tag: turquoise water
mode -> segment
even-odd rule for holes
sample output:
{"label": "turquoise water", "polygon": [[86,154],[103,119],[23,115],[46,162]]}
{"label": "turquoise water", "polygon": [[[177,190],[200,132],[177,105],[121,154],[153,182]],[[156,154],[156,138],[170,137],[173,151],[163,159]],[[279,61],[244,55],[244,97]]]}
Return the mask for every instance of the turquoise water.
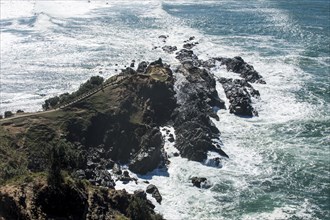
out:
{"label": "turquoise water", "polygon": [[[197,55],[204,59],[217,56],[233,57],[238,55],[251,64],[267,81],[267,85],[252,85],[261,92],[261,100],[254,100],[254,106],[259,112],[259,116],[251,119],[237,117],[224,110],[218,112],[220,119],[216,124],[221,132],[222,147],[231,159],[223,161],[222,169],[209,167],[180,158],[172,158],[168,172],[169,176],[151,175],[147,180],[157,185],[163,197],[162,206],[155,203],[156,209],[169,219],[330,219],[330,213],[330,79],[330,2],[321,0],[222,0],[194,1],[190,0],[164,1],[153,0],[147,1],[93,1],[30,1],[1,1],[1,64],[0,113],[9,110],[38,111],[46,98],[77,89],[81,83],[93,75],[111,76],[133,60],[156,60],[161,56],[166,63],[177,64],[175,57],[152,47],[165,45],[157,36],[164,34],[169,35],[166,45],[179,46],[192,35],[200,44],[193,49]],[[211,188],[201,190],[190,186],[190,176],[205,176],[210,182]],[[223,68],[214,68],[213,73],[218,76],[234,77]],[[218,85],[218,93],[227,102],[222,87]],[[176,75],[179,84],[180,76]]]}

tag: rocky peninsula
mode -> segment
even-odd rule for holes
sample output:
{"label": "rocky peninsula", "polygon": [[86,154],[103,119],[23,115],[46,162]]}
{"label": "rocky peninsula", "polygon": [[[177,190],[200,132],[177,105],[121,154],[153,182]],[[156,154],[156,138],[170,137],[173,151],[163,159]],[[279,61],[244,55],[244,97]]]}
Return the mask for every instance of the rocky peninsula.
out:
{"label": "rocky peninsula", "polygon": [[[123,190],[115,190],[116,181],[128,182],[137,180],[129,175],[128,171],[143,175],[157,168],[170,166],[164,146],[164,138],[160,130],[161,126],[173,126],[175,133],[175,146],[179,152],[178,156],[203,163],[207,158],[208,152],[216,152],[219,156],[215,161],[228,157],[219,144],[220,132],[210,119],[219,120],[217,110],[228,108],[230,112],[239,116],[250,117],[257,116],[258,112],[252,105],[251,97],[260,97],[259,92],[252,87],[252,83],[265,83],[261,75],[240,57],[229,58],[217,57],[205,61],[198,58],[192,49],[199,43],[192,37],[184,42],[183,49],[177,51],[177,46],[166,45],[162,48],[165,52],[173,54],[181,64],[173,67],[163,62],[161,58],[155,61],[141,61],[134,70],[134,64],[107,80],[100,77],[93,77],[79,88],[77,92],[70,94],[66,93],[45,101],[43,107],[45,111],[39,114],[0,119],[0,219],[164,219],[160,214],[155,213],[153,203],[147,199],[147,192],[161,205],[162,197],[156,186],[146,183],[146,191],[141,190],[130,194]],[[224,78],[216,77],[211,70],[217,65],[223,66],[241,79]],[[217,82],[221,84],[231,106],[225,106],[225,102],[220,99],[216,86]],[[192,186],[200,187],[207,180],[202,177],[193,177]],[[166,42],[167,36],[159,36]]]}

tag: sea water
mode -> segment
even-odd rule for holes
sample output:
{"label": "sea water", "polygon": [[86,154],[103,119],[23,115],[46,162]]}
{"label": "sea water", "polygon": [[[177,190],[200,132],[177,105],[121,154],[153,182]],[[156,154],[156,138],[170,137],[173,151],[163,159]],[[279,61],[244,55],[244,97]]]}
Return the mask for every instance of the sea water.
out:
{"label": "sea water", "polygon": [[[260,98],[252,101],[260,117],[242,118],[231,114],[226,110],[217,111],[221,121],[214,121],[220,131],[223,150],[229,155],[229,159],[222,159],[221,169],[178,157],[171,157],[168,169],[156,170],[144,176],[139,176],[139,185],[117,183],[117,189],[124,188],[131,192],[138,188],[145,189],[144,179],[156,185],[163,197],[162,205],[157,204],[151,196],[157,211],[169,219],[330,219],[330,115],[329,111],[330,93],[329,85],[330,47],[330,4],[328,0],[233,0],[121,1],[23,1],[1,0],[1,64],[0,113],[9,110],[39,111],[45,99],[66,92],[72,92],[91,76],[98,75],[109,77],[117,73],[132,61],[155,60],[161,57],[173,66],[178,63],[172,54],[166,54],[160,49],[152,49],[156,46],[171,45],[181,48],[183,41],[194,35],[199,43],[193,50],[202,59],[218,56],[230,57],[241,56],[265,78],[266,85],[252,84],[261,94]],[[193,187],[189,179],[193,176],[206,177],[211,187],[201,189]],[[222,67],[216,67],[212,71],[216,76],[237,77],[234,73],[228,72]],[[165,147],[169,155],[177,150],[167,141]],[[228,104],[221,85],[217,84],[219,95]],[[165,44],[158,35],[170,35]],[[176,86],[180,86],[181,76],[175,75],[179,79]]]}

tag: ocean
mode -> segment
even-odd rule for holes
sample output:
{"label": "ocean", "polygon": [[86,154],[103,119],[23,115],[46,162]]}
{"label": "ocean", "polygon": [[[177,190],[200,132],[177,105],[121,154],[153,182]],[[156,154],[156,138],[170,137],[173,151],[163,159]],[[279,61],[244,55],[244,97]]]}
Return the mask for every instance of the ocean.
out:
{"label": "ocean", "polygon": [[[166,45],[182,47],[183,41],[194,35],[199,44],[193,50],[202,59],[221,56],[226,57],[240,56],[263,76],[267,84],[252,84],[260,91],[261,97],[253,100],[253,105],[259,112],[259,117],[243,118],[230,114],[228,110],[217,111],[221,121],[214,121],[221,132],[222,149],[229,155],[229,159],[222,159],[222,169],[208,166],[179,157],[173,157],[167,171],[158,170],[138,178],[145,179],[157,186],[163,197],[162,205],[155,203],[157,212],[162,213],[166,219],[292,219],[330,219],[330,24],[330,2],[326,0],[219,0],[196,1],[190,0],[162,1],[158,0],[134,1],[110,0],[92,1],[25,1],[1,0],[0,24],[1,30],[0,115],[9,110],[40,111],[44,100],[55,95],[76,90],[79,85],[95,74],[109,78],[134,60],[138,62],[145,60],[152,61],[162,57],[164,61],[174,66],[179,63],[173,56],[153,47],[165,45],[158,35],[169,35]],[[192,187],[189,178],[193,176],[206,177],[211,187],[207,189]],[[221,66],[211,70],[217,76],[236,77],[234,73],[228,72]],[[142,186],[117,184],[117,188],[125,188],[130,192]],[[221,98],[229,104],[219,83],[217,89]],[[172,143],[166,142],[166,150],[175,151]]]}

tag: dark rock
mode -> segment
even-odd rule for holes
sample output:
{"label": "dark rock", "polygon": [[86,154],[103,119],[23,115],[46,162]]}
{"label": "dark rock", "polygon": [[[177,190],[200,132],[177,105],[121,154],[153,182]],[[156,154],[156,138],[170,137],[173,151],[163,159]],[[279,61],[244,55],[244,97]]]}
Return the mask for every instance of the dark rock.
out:
{"label": "dark rock", "polygon": [[87,161],[87,168],[91,169],[95,169],[96,168],[98,164],[91,161]]}
{"label": "dark rock", "polygon": [[[131,67],[127,67],[126,69],[122,70],[123,71],[119,74],[124,75],[134,75],[138,73],[133,69],[131,68],[132,66]],[[134,67],[134,64],[133,66]]]}
{"label": "dark rock", "polygon": [[148,67],[148,63],[144,61],[140,62],[142,63],[139,63],[138,67],[136,71],[136,72],[140,74],[144,73],[147,67]]}
{"label": "dark rock", "polygon": [[250,65],[245,62],[241,57],[237,56],[238,57],[230,58],[214,58],[222,63],[220,64],[222,65],[226,65],[228,71],[232,71],[236,73],[239,73],[241,77],[245,79],[249,82],[254,83],[254,82],[264,84],[266,83],[260,74],[255,70],[254,70],[253,66]]}
{"label": "dark rock", "polygon": [[5,110],[4,115],[5,118],[12,117],[14,115],[11,111],[6,111]]}
{"label": "dark rock", "polygon": [[151,196],[154,198],[155,198],[158,203],[161,204],[162,198],[161,194],[160,194],[158,189],[155,185],[151,184],[147,187],[146,192],[153,195]]}
{"label": "dark rock", "polygon": [[176,152],[172,154],[174,155],[172,156],[178,157],[180,154]]}
{"label": "dark rock", "polygon": [[177,50],[177,47],[175,46],[166,46],[168,45],[162,47],[163,51],[164,51],[168,53],[172,53]]}
{"label": "dark rock", "polygon": [[207,181],[207,179],[203,177],[192,177],[191,180],[193,184],[193,186],[197,186],[195,187],[201,188],[201,184]]}
{"label": "dark rock", "polygon": [[176,53],[176,57],[181,63],[183,66],[186,63],[185,69],[190,69],[194,67],[198,67],[200,66],[200,62],[198,58],[193,52],[192,50],[183,49]]}
{"label": "dark rock", "polygon": [[208,117],[213,117],[218,120],[218,116],[214,113],[213,109],[220,109],[225,108],[224,102],[220,99],[216,90],[216,82],[212,74],[204,68],[200,68],[199,66],[201,62],[196,55],[194,55],[192,51],[184,49],[177,53],[177,58],[181,62],[181,66],[177,70],[178,74],[182,74],[186,78],[186,82],[179,86],[178,87],[177,96],[180,101],[179,106],[174,114],[174,124],[176,135],[176,140],[175,147],[179,150],[182,157],[201,162],[207,158],[207,152],[212,151],[220,153],[220,149],[215,146],[212,139],[219,138],[220,132]]}
{"label": "dark rock", "polygon": [[134,158],[129,166],[130,170],[137,173],[144,174],[157,168],[159,164],[163,159],[164,158],[161,150],[164,143],[162,137],[161,133],[158,128],[155,128],[149,132],[141,138],[141,149],[137,154],[135,158]]}
{"label": "dark rock", "polygon": [[112,170],[113,172],[114,173],[118,175],[121,175],[122,173],[122,171],[119,164],[115,163],[113,166]]}
{"label": "dark rock", "polygon": [[108,169],[106,170],[113,169],[115,163],[114,162],[114,161],[108,159],[105,164],[105,168]]}
{"label": "dark rock", "polygon": [[160,35],[159,38],[166,39],[169,37],[166,35]]}
{"label": "dark rock", "polygon": [[184,48],[189,50],[196,46],[196,43],[187,43],[183,45],[183,49]]}
{"label": "dark rock", "polygon": [[151,184],[147,186],[146,191],[148,194],[152,194],[157,188],[155,185]]}
{"label": "dark rock", "polygon": [[246,116],[250,117],[258,115],[257,111],[252,107],[252,103],[251,98],[253,96],[257,98],[260,96],[259,91],[255,90],[246,80],[242,79],[243,80],[237,79],[233,80],[233,79],[220,78],[219,81],[222,85],[224,89],[226,96],[229,100],[230,104],[229,108],[230,112],[231,113],[242,116]]}
{"label": "dark rock", "polygon": [[172,143],[173,142],[175,141],[173,134],[170,134],[168,140],[168,141]]}
{"label": "dark rock", "polygon": [[126,177],[130,177],[129,174],[129,173],[126,169],[123,173],[124,176]]}
{"label": "dark rock", "polygon": [[141,189],[139,190],[134,191],[134,195],[137,197],[138,197],[142,199],[147,199],[147,196],[145,191]]}
{"label": "dark rock", "polygon": [[24,111],[22,110],[17,110],[16,112],[17,114],[22,113],[24,113]]}

